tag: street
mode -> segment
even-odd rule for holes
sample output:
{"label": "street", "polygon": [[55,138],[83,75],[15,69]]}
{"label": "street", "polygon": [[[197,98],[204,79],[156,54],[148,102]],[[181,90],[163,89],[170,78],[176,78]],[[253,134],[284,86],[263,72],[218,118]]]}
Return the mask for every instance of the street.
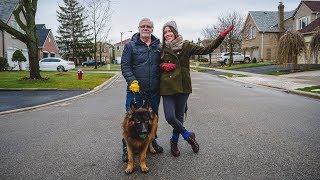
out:
{"label": "street", "polygon": [[160,117],[158,133],[158,143],[164,147],[164,153],[157,155],[149,154],[147,159],[150,171],[148,174],[142,174],[138,168],[138,158],[135,159],[136,169],[134,173],[128,176],[124,172],[126,164],[121,162],[122,148],[122,131],[121,124],[124,116],[125,88],[126,84],[122,76],[112,86],[108,87],[97,93],[72,101],[35,110],[0,116],[0,179],[134,179],[138,178],[151,179],[258,179],[316,179],[320,177],[320,120],[320,101],[315,99],[286,93],[282,91],[264,87],[245,84],[222,78],[209,74],[192,72],[193,92],[188,101],[189,108],[184,126],[189,130],[195,132],[200,146],[200,151],[197,155],[193,153],[190,146],[180,137],[179,146],[182,155],[176,158],[171,156],[169,140],[172,129],[164,120],[162,102],[160,106]]}

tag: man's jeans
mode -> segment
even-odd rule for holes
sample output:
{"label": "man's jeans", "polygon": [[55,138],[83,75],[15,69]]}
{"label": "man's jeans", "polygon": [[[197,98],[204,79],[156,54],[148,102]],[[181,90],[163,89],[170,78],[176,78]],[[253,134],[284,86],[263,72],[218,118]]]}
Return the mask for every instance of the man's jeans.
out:
{"label": "man's jeans", "polygon": [[132,102],[136,103],[137,108],[138,107],[141,107],[144,103],[144,101],[149,101],[152,109],[157,115],[158,113],[159,105],[160,101],[160,97],[159,93],[152,92],[134,93],[130,92],[132,91],[127,91],[126,99],[126,103],[125,105],[127,113],[130,110],[130,106]]}

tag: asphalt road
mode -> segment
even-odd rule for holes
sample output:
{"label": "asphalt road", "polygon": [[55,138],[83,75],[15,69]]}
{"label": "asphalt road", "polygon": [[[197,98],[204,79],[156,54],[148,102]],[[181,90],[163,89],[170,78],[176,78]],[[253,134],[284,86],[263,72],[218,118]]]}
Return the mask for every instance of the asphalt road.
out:
{"label": "asphalt road", "polygon": [[121,124],[124,114],[125,81],[121,78],[110,87],[105,89],[98,93],[70,102],[44,108],[37,110],[0,116],[0,165],[1,179],[237,179],[318,179],[320,175],[319,169],[320,165],[320,101],[313,99],[290,94],[277,90],[262,87],[247,85],[204,73],[192,73],[193,85],[193,92],[189,100],[189,109],[185,126],[190,130],[195,132],[200,146],[200,151],[197,155],[193,153],[190,146],[181,139],[179,143],[181,156],[177,158],[170,156],[169,138],[172,129],[165,121],[160,107],[160,122],[158,132],[158,141],[164,148],[164,154],[148,156],[149,174],[143,174],[137,169],[134,174],[128,175],[124,174],[125,164],[121,162]]}
{"label": "asphalt road", "polygon": [[51,102],[82,94],[88,91],[83,90],[61,91],[35,91],[29,90],[31,91],[0,91],[0,112],[9,110],[16,109],[33,106],[37,105]]}

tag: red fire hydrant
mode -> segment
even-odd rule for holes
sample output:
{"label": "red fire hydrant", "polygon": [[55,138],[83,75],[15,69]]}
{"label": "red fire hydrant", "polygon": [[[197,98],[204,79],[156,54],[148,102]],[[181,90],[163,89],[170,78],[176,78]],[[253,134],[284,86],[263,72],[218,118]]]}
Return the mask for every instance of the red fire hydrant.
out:
{"label": "red fire hydrant", "polygon": [[77,74],[78,80],[82,80],[83,79],[83,75],[84,73],[82,69],[78,69]]}

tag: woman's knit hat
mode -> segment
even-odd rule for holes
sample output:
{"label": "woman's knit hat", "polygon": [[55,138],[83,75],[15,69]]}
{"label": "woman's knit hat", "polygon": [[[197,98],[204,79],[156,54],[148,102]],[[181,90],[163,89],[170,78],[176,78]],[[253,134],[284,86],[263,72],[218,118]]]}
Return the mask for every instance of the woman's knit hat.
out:
{"label": "woman's knit hat", "polygon": [[170,21],[166,23],[165,23],[163,27],[163,31],[165,27],[168,26],[172,27],[179,35],[177,25],[175,21]]}

